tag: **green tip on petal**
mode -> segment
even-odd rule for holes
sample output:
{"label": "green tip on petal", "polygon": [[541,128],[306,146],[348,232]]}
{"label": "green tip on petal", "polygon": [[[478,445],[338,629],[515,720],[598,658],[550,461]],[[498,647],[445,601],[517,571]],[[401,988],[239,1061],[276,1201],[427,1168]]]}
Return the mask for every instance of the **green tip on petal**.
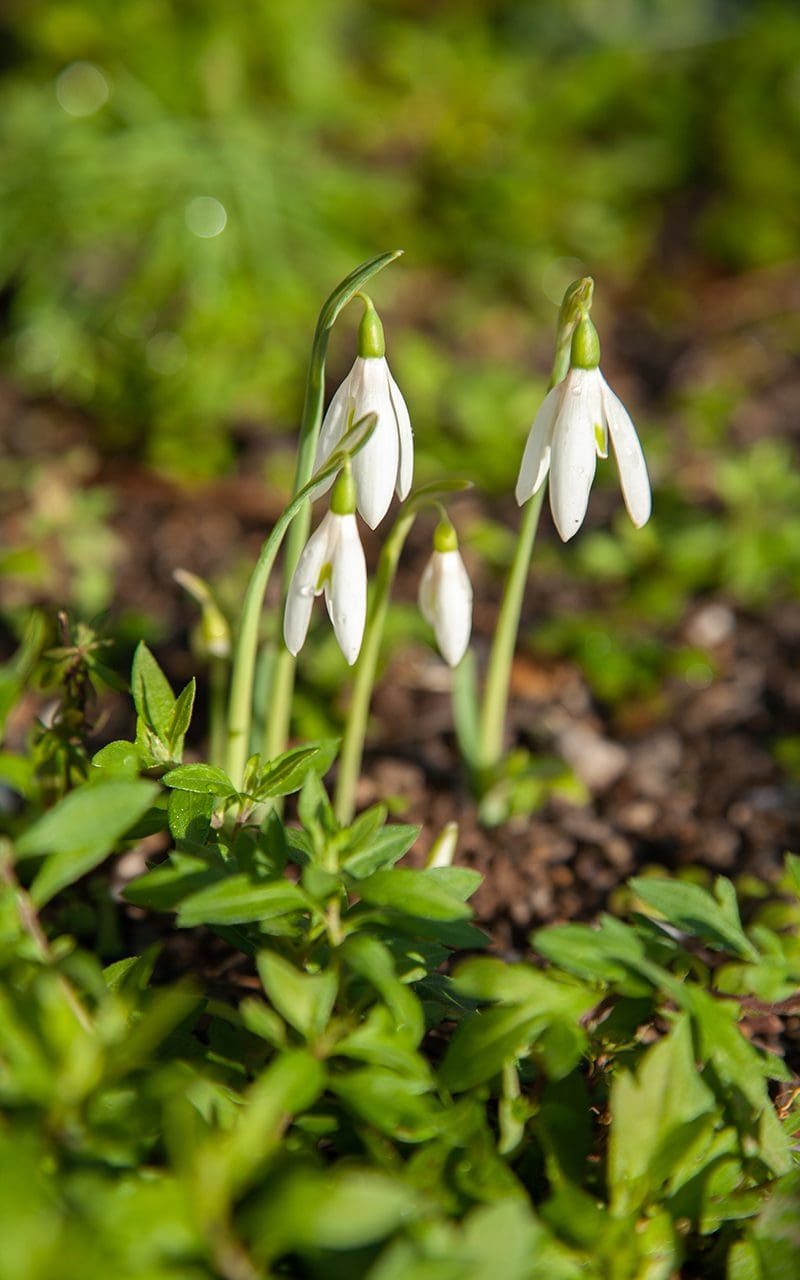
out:
{"label": "green tip on petal", "polygon": [[385,342],[383,325],[371,299],[365,294],[359,294],[365,305],[365,310],[359,326],[358,337],[358,355],[362,358],[383,358],[385,354]]}
{"label": "green tip on petal", "polygon": [[434,533],[433,544],[435,552],[444,553],[458,550],[458,539],[455,529],[449,519],[445,518],[439,522]]}
{"label": "green tip on petal", "polygon": [[335,515],[349,515],[354,513],[356,509],[356,488],[350,465],[347,463],[340,472],[334,485],[331,496],[330,509]]}
{"label": "green tip on petal", "polygon": [[572,338],[570,360],[571,368],[590,370],[598,367],[600,360],[600,347],[598,334],[588,314],[584,313],[576,325]]}

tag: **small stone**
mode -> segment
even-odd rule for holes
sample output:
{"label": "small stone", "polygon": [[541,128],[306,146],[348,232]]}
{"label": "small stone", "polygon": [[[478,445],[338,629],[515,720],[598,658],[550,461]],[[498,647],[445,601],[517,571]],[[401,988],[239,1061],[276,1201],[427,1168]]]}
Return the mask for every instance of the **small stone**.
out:
{"label": "small stone", "polygon": [[584,725],[573,725],[562,729],[556,740],[557,749],[579,778],[593,792],[602,792],[620,777],[627,767],[629,757],[625,748]]}

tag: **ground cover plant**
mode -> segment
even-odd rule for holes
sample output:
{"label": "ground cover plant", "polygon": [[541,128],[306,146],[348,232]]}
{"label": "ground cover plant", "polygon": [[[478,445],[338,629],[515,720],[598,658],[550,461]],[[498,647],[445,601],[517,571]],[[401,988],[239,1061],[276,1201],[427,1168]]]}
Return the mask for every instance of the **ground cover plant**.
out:
{"label": "ground cover plant", "polygon": [[[457,825],[444,827],[421,866],[397,866],[420,833],[376,804],[355,815],[354,795],[388,596],[404,538],[419,509],[431,504],[439,519],[419,601],[456,678],[454,688],[466,769],[479,796],[493,789],[504,760],[474,754],[473,726],[505,719],[512,654],[541,499],[548,489],[556,523],[570,539],[584,518],[596,459],[614,449],[632,523],[646,525],[651,503],[645,463],[628,415],[601,376],[590,279],[569,287],[559,316],[552,387],[533,423],[518,477],[523,529],[502,602],[481,711],[467,654],[472,594],[444,502],[464,489],[449,479],[413,490],[405,407],[386,365],[383,331],[365,286],[398,256],[388,252],[352,271],[323,305],[314,336],[293,497],[263,544],[232,636],[208,586],[189,573],[181,579],[201,610],[201,640],[222,673],[207,736],[214,759],[183,761],[197,701],[194,677],[176,692],[146,644],[137,645],[130,676],[136,735],[88,751],[90,701],[105,689],[124,688],[96,631],[61,614],[56,646],[41,615],[31,614],[22,647],[2,672],[3,713],[8,720],[33,680],[56,695],[28,750],[5,755],[2,772],[16,795],[2,847],[0,1038],[3,1276],[262,1276],[277,1275],[478,1279],[500,1269],[509,1277],[791,1276],[798,1265],[795,1059],[789,1030],[800,973],[800,861],[788,855],[781,883],[743,904],[724,875],[707,886],[656,875],[632,878],[623,912],[535,931],[523,956],[493,953],[469,906],[481,874],[457,862]],[[324,593],[341,654],[356,672],[345,736],[285,746],[296,654],[304,645],[314,597]],[[266,695],[255,690],[263,595],[284,537],[284,646],[273,659]],[[322,413],[327,334],[351,305],[363,306],[355,369]],[[355,510],[379,524],[396,486],[402,501],[369,603]],[[93,950],[78,944],[87,913],[100,932]],[[307,542],[310,499],[330,507]],[[340,755],[333,801],[322,781]],[[252,716],[259,695],[267,705],[264,725]]]}

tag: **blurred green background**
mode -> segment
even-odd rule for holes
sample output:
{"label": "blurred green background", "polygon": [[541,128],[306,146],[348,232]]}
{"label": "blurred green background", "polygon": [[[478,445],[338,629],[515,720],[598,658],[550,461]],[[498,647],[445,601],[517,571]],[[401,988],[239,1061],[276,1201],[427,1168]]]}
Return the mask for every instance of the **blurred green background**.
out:
{"label": "blurred green background", "polygon": [[[558,4],[497,0],[247,0],[227,6],[212,0],[10,0],[0,21],[3,73],[0,93],[0,281],[4,292],[3,367],[32,390],[52,393],[93,412],[108,442],[183,473],[212,473],[227,461],[228,425],[247,418],[284,431],[296,424],[307,346],[318,302],[353,263],[387,247],[404,246],[407,260],[379,285],[380,300],[395,313],[390,350],[424,435],[439,429],[461,442],[513,417],[531,417],[533,357],[566,281],[586,269],[596,275],[600,298],[646,287],[654,308],[692,304],[658,296],[680,284],[675,274],[744,272],[795,258],[800,234],[800,12],[796,3],[726,3],[720,0],[562,0]],[[513,468],[491,471],[503,483]]]}
{"label": "blurred green background", "polygon": [[[512,488],[523,442],[547,376],[556,303],[572,277],[593,273],[606,374],[628,402],[641,429],[658,492],[655,521],[643,535],[630,536],[612,474],[569,565],[587,580],[632,583],[633,611],[675,620],[689,596],[716,589],[755,608],[800,586],[799,481],[790,468],[800,391],[796,360],[800,330],[800,10],[794,0],[561,0],[556,4],[508,0],[284,0],[9,0],[0,16],[0,355],[7,436],[27,405],[84,414],[91,451],[60,451],[58,428],[47,437],[59,470],[9,454],[0,484],[7,578],[29,576],[90,612],[110,603],[118,554],[106,518],[117,500],[84,484],[97,473],[96,458],[123,458],[188,482],[234,473],[255,436],[277,443],[258,463],[278,493],[290,474],[287,456],[302,401],[306,357],[317,309],[330,288],[360,260],[399,245],[407,255],[376,282],[374,293],[386,321],[391,364],[412,410],[422,479],[453,467],[499,498]],[[497,569],[509,558],[511,506],[472,521],[473,547]],[[330,346],[330,383],[352,360],[354,324],[345,315]],[[46,539],[55,539],[66,571],[54,587]],[[582,654],[582,639],[559,634],[552,644]]]}

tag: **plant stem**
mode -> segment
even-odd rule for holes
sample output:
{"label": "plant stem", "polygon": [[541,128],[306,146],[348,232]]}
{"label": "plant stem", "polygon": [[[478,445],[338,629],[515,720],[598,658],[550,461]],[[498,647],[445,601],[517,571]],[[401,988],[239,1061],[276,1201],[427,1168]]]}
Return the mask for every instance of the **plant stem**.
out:
{"label": "plant stem", "polygon": [[211,656],[209,667],[209,755],[211,764],[220,767],[224,767],[226,738],[226,714],[229,659]]}
{"label": "plant stem", "polygon": [[260,617],[269,576],[287,530],[307,503],[310,493],[334,475],[349,457],[365,444],[374,429],[377,420],[375,414],[368,414],[349,430],[324,465],[292,499],[281,515],[263,544],[245,593],[233,658],[227,726],[226,769],[235,786],[241,787],[248,757],[253,708],[253,690],[258,644]]}
{"label": "plant stem", "polygon": [[[312,344],[300,430],[293,493],[293,497],[305,486],[311,477],[324,408],[325,364],[330,330],[343,307],[354,297],[370,278],[396,258],[403,251],[395,250],[380,255],[361,265],[340,283],[323,305],[319,315]],[[295,676],[296,661],[280,639],[272,674],[269,711],[266,720],[263,758],[271,759],[285,749],[288,738]],[[307,537],[310,524],[310,504],[305,504],[287,539],[283,575],[285,593]]]}
{"label": "plant stem", "polygon": [[[480,739],[477,745],[477,761],[479,773],[479,785],[482,790],[502,757],[511,672],[519,627],[522,605],[546,486],[542,484],[539,490],[524,506],[516,548],[506,582],[488,664],[480,713]],[[593,285],[591,278],[587,277],[573,283],[566,291],[559,312],[554,358],[548,390],[562,381],[569,369],[572,334],[581,315],[586,313],[591,304]],[[465,700],[469,691],[463,688],[461,692]]]}
{"label": "plant stem", "polygon": [[482,772],[489,771],[501,760],[512,665],[519,627],[522,606],[545,489],[544,485],[524,507],[515,551],[505,587],[489,658],[480,716],[479,767]]}
{"label": "plant stem", "polygon": [[360,772],[370,703],[391,591],[402,549],[417,513],[417,505],[402,510],[382,548],[369,606],[363,643],[356,665],[349,709],[339,757],[334,809],[338,821],[344,826],[352,821],[355,808],[355,792]]}

